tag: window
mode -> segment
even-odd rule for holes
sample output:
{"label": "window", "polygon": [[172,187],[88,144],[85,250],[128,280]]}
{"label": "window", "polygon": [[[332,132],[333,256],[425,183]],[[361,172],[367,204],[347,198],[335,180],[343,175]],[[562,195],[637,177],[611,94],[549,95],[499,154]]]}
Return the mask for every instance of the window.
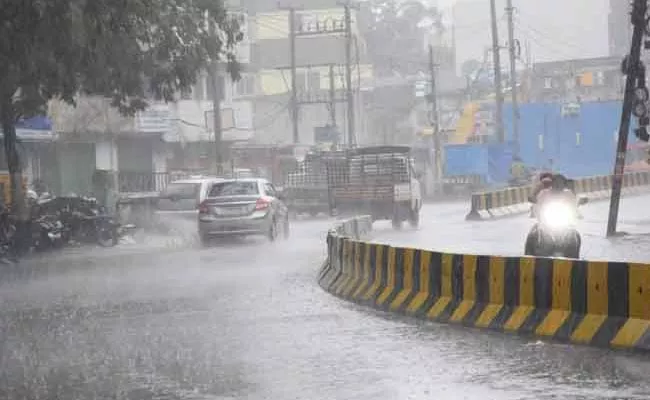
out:
{"label": "window", "polygon": [[233,97],[242,96],[249,96],[254,95],[256,91],[255,88],[255,77],[251,75],[242,75],[238,81],[233,82]]}
{"label": "window", "polygon": [[553,81],[551,77],[545,77],[544,80],[544,89],[552,89],[553,85]]}
{"label": "window", "polygon": [[296,89],[298,93],[305,93],[307,88],[306,87],[306,75],[305,73],[301,71],[297,71],[296,74]]}
{"label": "window", "polygon": [[258,185],[256,181],[229,181],[227,182],[221,182],[213,185],[209,195],[209,197],[239,196],[250,196],[259,194],[259,190]]}
{"label": "window", "polygon": [[277,197],[277,193],[275,189],[272,184],[267,183],[266,182],[264,186],[266,194],[273,197]]}
{"label": "window", "polygon": [[317,71],[309,71],[307,78],[308,78],[308,87],[310,91],[317,91],[321,89],[320,84],[320,73]]}

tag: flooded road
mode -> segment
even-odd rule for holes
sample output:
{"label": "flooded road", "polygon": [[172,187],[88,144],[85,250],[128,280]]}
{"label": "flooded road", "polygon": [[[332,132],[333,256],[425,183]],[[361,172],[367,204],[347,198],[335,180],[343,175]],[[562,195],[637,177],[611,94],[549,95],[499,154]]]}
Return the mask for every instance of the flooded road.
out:
{"label": "flooded road", "polygon": [[[36,260],[3,269],[0,294],[0,399],[27,399],[234,399],[271,400],[294,399],[316,400],[407,399],[646,399],[650,397],[650,357],[539,342],[531,339],[397,318],[343,302],[322,291],[314,281],[325,254],[324,235],[332,221],[297,221],[292,228],[292,240],[272,244],[256,239],[217,244],[208,250],[192,246],[148,246],[73,251],[50,260]],[[438,208],[422,218],[451,218],[460,207],[451,205]],[[464,206],[458,224],[463,224]]]}

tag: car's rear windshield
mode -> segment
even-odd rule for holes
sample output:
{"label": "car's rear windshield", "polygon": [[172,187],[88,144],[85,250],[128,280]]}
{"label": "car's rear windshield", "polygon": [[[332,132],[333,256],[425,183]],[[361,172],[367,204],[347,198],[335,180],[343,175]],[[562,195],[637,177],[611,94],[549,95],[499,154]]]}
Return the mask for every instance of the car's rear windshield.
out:
{"label": "car's rear windshield", "polygon": [[198,198],[198,193],[200,189],[200,183],[179,183],[171,183],[166,187],[161,196],[161,197],[166,198],[189,199],[194,199]]}
{"label": "car's rear windshield", "polygon": [[238,196],[255,195],[259,194],[259,188],[257,182],[251,181],[231,181],[229,182],[223,182],[214,184],[210,192],[209,197]]}

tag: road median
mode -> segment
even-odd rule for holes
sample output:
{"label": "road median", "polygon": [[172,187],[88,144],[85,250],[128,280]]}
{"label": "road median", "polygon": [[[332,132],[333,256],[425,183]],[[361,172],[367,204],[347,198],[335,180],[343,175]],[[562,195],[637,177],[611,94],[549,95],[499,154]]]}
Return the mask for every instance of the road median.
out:
{"label": "road median", "polygon": [[[527,186],[514,187],[472,194],[469,212],[465,220],[480,220],[487,218],[518,214],[528,212],[530,207],[528,200],[534,189],[532,185]],[[593,200],[605,199],[609,197],[612,185],[612,177],[608,175],[582,178],[575,180],[575,190],[577,194],[586,196]],[[634,194],[650,191],[650,172],[633,172],[624,174],[623,194]]]}
{"label": "road median", "polygon": [[[650,350],[650,265],[639,264],[525,257],[506,257],[445,253],[371,243],[363,240],[370,232],[369,217],[345,221],[346,227],[339,226],[328,234],[328,259],[319,276],[319,284],[327,291],[341,298],[378,309],[435,321],[502,332],[536,336],[545,339],[604,347],[643,350]],[[354,231],[353,226],[364,226]]]}

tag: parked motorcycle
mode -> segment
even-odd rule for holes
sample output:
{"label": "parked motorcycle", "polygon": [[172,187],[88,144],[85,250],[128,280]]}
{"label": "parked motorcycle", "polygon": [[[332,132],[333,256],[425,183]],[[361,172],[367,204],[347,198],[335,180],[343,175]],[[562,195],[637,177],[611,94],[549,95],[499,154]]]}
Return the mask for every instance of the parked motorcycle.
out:
{"label": "parked motorcycle", "polygon": [[583,197],[579,199],[578,204],[571,204],[567,201],[559,200],[551,200],[541,206],[537,213],[538,222],[531,229],[527,236],[525,244],[525,255],[541,257],[562,257],[576,259],[580,258],[581,240],[581,236],[575,227],[578,217],[577,207],[586,204],[589,198]]}
{"label": "parked motorcycle", "polygon": [[64,243],[64,235],[65,227],[57,215],[42,215],[33,220],[32,221],[32,246],[38,251],[42,251],[50,249],[59,248],[63,247]]}
{"label": "parked motorcycle", "polygon": [[74,240],[79,242],[92,243],[97,243],[101,246],[106,247],[111,247],[117,245],[121,237],[136,226],[131,225],[123,225],[119,224],[112,215],[108,214],[107,209],[97,203],[96,199],[84,197],[73,197],[71,198],[62,198],[65,205],[63,208],[62,217],[63,222],[68,230],[68,235],[67,240]]}

